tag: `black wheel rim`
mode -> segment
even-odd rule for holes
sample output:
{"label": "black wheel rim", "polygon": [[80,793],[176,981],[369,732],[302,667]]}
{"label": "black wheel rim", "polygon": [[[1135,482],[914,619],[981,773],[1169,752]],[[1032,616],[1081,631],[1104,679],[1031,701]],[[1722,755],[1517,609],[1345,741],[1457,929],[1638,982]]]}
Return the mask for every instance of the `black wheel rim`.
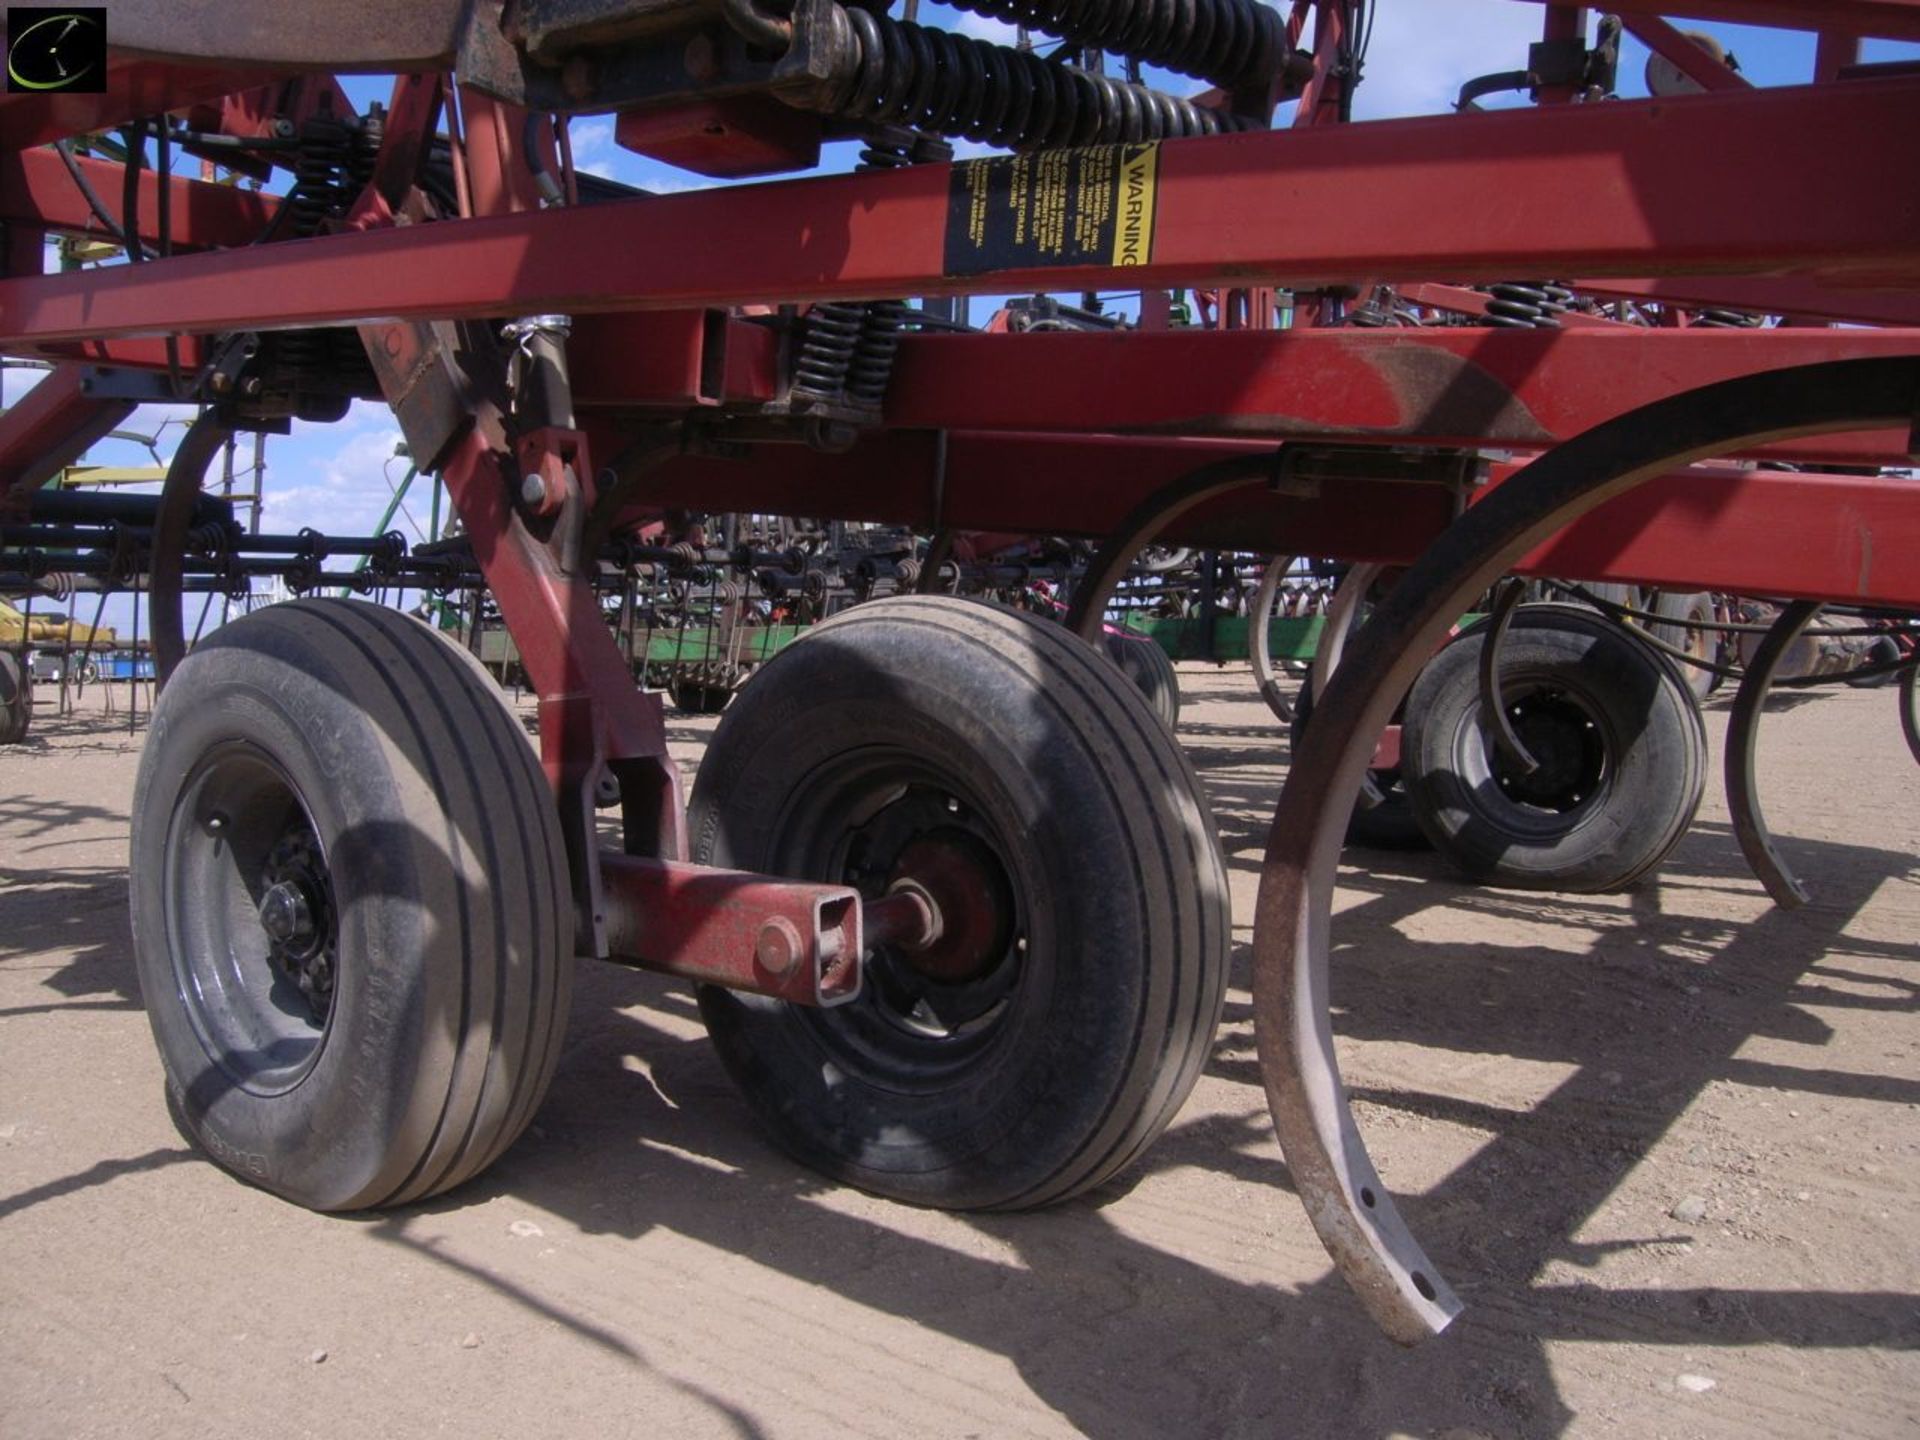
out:
{"label": "black wheel rim", "polygon": [[163,894],[167,944],[180,1001],[208,1057],[234,1085],[258,1095],[281,1094],[295,1087],[316,1064],[329,1032],[338,972],[338,915],[326,854],[309,810],[284,770],[261,749],[238,741],[211,749],[193,769],[179,792],[169,827]]}
{"label": "black wheel rim", "polygon": [[1510,721],[1518,737],[1539,765],[1535,771],[1525,772],[1497,749],[1471,712],[1455,738],[1453,764],[1475,793],[1498,801],[1499,814],[1522,830],[1541,833],[1560,833],[1592,811],[1611,785],[1613,741],[1602,709],[1576,687],[1515,670],[1504,677],[1502,687]]}
{"label": "black wheel rim", "polygon": [[989,1062],[1019,1026],[1022,993],[1033,983],[1030,889],[1001,828],[969,787],[942,767],[899,751],[874,749],[847,755],[816,770],[791,799],[776,825],[771,850],[777,872],[852,885],[866,898],[877,899],[931,852],[946,856],[969,880],[976,904],[942,907],[949,928],[968,937],[939,965],[891,946],[878,946],[869,954],[861,997],[830,1010],[794,1006],[792,1012],[836,1065],[870,1084],[897,1091],[928,1092],[944,1088],[963,1072]]}

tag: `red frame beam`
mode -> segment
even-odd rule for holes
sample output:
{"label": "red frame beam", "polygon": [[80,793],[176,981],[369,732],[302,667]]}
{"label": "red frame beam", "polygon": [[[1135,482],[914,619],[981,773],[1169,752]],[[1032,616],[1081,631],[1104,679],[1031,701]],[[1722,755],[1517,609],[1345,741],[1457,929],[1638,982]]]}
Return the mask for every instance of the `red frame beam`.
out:
{"label": "red frame beam", "polygon": [[1750,595],[1775,595],[1920,609],[1920,483],[1911,479],[1698,467],[1654,485],[1644,486],[1596,510],[1527,556],[1518,567],[1522,573],[1611,580]]}
{"label": "red frame beam", "polygon": [[840,297],[1099,287],[1105,285],[1308,283],[1384,274],[1425,274],[1466,281],[1536,274],[1647,276],[1696,273],[1823,272],[1859,285],[1920,286],[1920,194],[1904,178],[1920,172],[1920,80],[1902,78],[1836,86],[1322,127],[1168,142],[1162,147],[1154,258],[1145,267],[1067,266],[998,271],[958,281],[943,273],[951,166],[933,165],[312,239],[110,270],[0,282],[0,346],[90,336],[345,323],[370,317],[465,317],[539,311],[582,313]]}
{"label": "red frame beam", "polygon": [[[0,151],[0,223],[24,223],[56,232],[109,240],[55,150],[39,148],[11,153]],[[171,238],[176,249],[248,245],[269,222],[279,197],[175,175],[170,179]],[[92,184],[109,214],[124,227],[121,164],[78,155],[75,161]],[[158,176],[145,166],[139,174],[138,202],[141,238],[158,241]]]}
{"label": "red frame beam", "polygon": [[[1248,441],[957,432],[949,435],[943,483],[936,488],[935,437],[922,431],[870,436],[848,455],[829,456],[794,446],[760,446],[743,459],[689,457],[665,463],[649,480],[653,504],[697,503],[712,509],[824,514],[920,527],[1104,537],[1153,492],[1214,461],[1273,449]],[[1876,476],[1814,474],[1703,465],[1639,490],[1587,516],[1522,562],[1525,573],[1920,608],[1920,481]],[[1454,519],[1455,495],[1444,486],[1352,479],[1326,484],[1316,497],[1275,494],[1256,484],[1192,511],[1166,537],[1179,543],[1403,564],[1413,562]],[[1510,464],[1471,497],[1476,504],[1519,467]]]}
{"label": "red frame beam", "polygon": [[132,402],[94,399],[85,386],[83,366],[62,364],[50,372],[22,398],[0,415],[0,513],[18,503],[18,494],[43,484],[63,467],[74,462],[134,410]]}
{"label": "red frame beam", "polygon": [[0,93],[0,149],[22,150],[58,139],[110,128],[137,118],[186,109],[192,105],[258,87],[281,77],[260,68],[199,64],[110,54],[104,89],[98,93],[64,92]]}
{"label": "red frame beam", "polygon": [[[1835,359],[1920,353],[1920,330],[1651,330],[1635,327],[1588,327],[1568,330],[1416,329],[927,336],[903,339],[888,402],[887,424],[904,428],[1276,436],[1471,447],[1487,444],[1545,448],[1626,411],[1673,394],[1760,370]],[[1795,443],[1790,452],[1802,458],[1904,462],[1909,437],[1889,432],[1870,441],[1835,436]]]}

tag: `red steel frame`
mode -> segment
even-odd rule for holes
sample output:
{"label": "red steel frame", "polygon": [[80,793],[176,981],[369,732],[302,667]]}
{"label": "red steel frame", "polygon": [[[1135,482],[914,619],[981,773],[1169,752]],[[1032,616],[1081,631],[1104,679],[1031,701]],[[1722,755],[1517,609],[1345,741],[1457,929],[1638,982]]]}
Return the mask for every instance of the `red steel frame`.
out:
{"label": "red steel frame", "polygon": [[[34,236],[96,229],[45,141],[133,116],[193,106],[247,124],[264,74],[117,62],[104,97],[0,98],[0,221],[10,232],[0,286],[0,350],[159,368],[162,337],[345,323],[404,352],[411,323],[560,311],[584,318],[572,356],[580,428],[521,435],[513,448],[485,414],[431,462],[441,470],[541,700],[543,757],[567,815],[587,951],[640,947],[648,915],[734,905],[725,953],[701,957],[693,925],[667,929],[665,968],[739,984],[757,972],[741,946],[812,913],[845,893],[684,867],[679,795],[656,700],[636,693],[590,590],[510,501],[509,476],[542,475],[559,514],[594,497],[592,455],[617,453],[624,415],[752,407],[777,393],[777,347],[730,307],[898,295],[1194,285],[1304,289],[1390,277],[1461,284],[1542,275],[1579,276],[1597,288],[1824,318],[1920,323],[1920,79],[1896,76],[1758,91],[1686,57],[1710,93],[1676,99],[1578,106],[1556,91],[1531,111],[1340,125],[1338,80],[1323,70],[1310,84],[1294,128],[1164,144],[1154,249],[1146,266],[1025,269],[955,280],[943,266],[950,172],[941,165],[543,210],[522,155],[521,113],[464,92],[464,219],[398,224],[411,162],[440,115],[443,76],[401,77],[375,182],[335,235],[250,246],[267,214],[258,198],[177,176],[171,183],[174,256],[133,266],[42,276]],[[680,457],[648,473],[649,503],[908,521],[921,526],[1100,534],[1158,489],[1214,460],[1295,444],[1489,450],[1483,489],[1362,478],[1234,494],[1192,511],[1182,533],[1224,546],[1410,562],[1522,460],[1655,400],[1769,370],[1841,359],[1920,355],[1920,329],[1638,330],[1595,325],[1550,332],[1332,330],[912,338],[903,344],[882,427],[844,455],[762,444],[742,458]],[[1858,473],[1813,475],[1749,466],[1701,466],[1624,496],[1525,556],[1523,570],[1920,607],[1920,511],[1911,482]],[[1863,33],[1920,40],[1920,0],[1680,0],[1615,6],[1657,47],[1679,44],[1655,12],[1820,29],[1820,77],[1843,74]],[[111,424],[120,401],[91,401],[78,364],[67,364],[0,425],[0,503]],[[1898,465],[1916,450],[1913,430],[1884,430],[1753,448],[1754,459]],[[625,857],[595,854],[592,790],[604,766],[632,793]],[[1579,34],[1586,7],[1548,5],[1548,38]],[[1323,55],[1336,43],[1336,11],[1301,2],[1295,32],[1313,9]],[[807,942],[858,947],[859,912]],[[145,178],[141,232],[151,235],[158,181]]]}

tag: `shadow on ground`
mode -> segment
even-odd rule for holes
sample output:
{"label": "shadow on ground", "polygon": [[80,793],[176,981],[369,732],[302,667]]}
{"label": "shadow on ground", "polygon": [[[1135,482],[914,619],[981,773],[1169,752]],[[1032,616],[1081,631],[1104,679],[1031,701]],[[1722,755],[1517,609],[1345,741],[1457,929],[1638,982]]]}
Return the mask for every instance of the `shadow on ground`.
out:
{"label": "shadow on ground", "polygon": [[[761,1139],[706,1048],[648,1020],[691,1009],[685,993],[660,980],[595,966],[583,977],[571,1051],[535,1134],[477,1187],[441,1202],[448,1210],[507,1193],[593,1232],[635,1237],[662,1226],[1010,1360],[1037,1397],[1089,1436],[1293,1434],[1289,1417],[1341,1415],[1341,1435],[1558,1435],[1572,1417],[1546,1362],[1544,1340],[1689,1346],[1920,1347],[1920,1304],[1904,1293],[1598,1287],[1546,1279],[1555,1261],[1590,1268],[1612,1247],[1683,1241],[1685,1226],[1604,1247],[1569,1239],[1715,1079],[1920,1104],[1920,1084],[1829,1067],[1776,1072],[1736,1054],[1750,1035],[1783,1035],[1817,1046],[1828,1037],[1805,1004],[1917,1006],[1920,984],[1891,1001],[1834,989],[1828,955],[1852,915],[1884,878],[1912,874],[1912,858],[1874,849],[1801,842],[1796,856],[1821,896],[1815,907],[1738,926],[1661,913],[1654,890],[1631,905],[1471,890],[1439,877],[1430,857],[1395,857],[1346,878],[1370,897],[1336,926],[1336,1029],[1342,1036],[1571,1064],[1572,1074],[1528,1112],[1464,1103],[1430,1091],[1371,1086],[1355,1092],[1364,1117],[1389,1112],[1466,1124],[1490,1136],[1470,1161],[1403,1209],[1472,1307],[1451,1336],[1409,1353],[1380,1338],[1336,1278],[1291,1293],[1225,1276],[1127,1234],[1106,1209],[1140,1174],[1055,1211],[967,1221],[1019,1255],[1019,1268],[968,1255],[805,1201],[825,1187]],[[1582,956],[1411,941],[1395,927],[1428,906],[1457,903],[1546,920],[1576,911],[1608,935]],[[1148,1156],[1141,1172],[1196,1166],[1288,1188],[1258,1112],[1179,1123]],[[1258,1096],[1243,951],[1212,1075]],[[1666,885],[1711,884],[1742,869],[1726,829],[1703,826],[1669,868]],[[473,1271],[540,1314],[571,1324],[563,1297],[539,1297]],[[1306,1224],[1288,1198],[1276,1193],[1271,1213],[1246,1218],[1250,1231]],[[1912,961],[1911,951],[1847,938],[1844,950]],[[384,1239],[410,1246],[404,1214],[371,1222]],[[582,1326],[589,1339],[618,1347],[618,1339]]]}

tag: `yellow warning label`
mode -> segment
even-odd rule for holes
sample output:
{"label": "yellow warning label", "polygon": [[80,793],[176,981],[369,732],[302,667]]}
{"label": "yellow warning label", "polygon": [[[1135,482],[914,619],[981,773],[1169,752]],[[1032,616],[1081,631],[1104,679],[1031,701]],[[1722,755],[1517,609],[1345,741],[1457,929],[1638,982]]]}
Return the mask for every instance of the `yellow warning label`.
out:
{"label": "yellow warning label", "polygon": [[1146,264],[1151,257],[1155,214],[1158,144],[1124,148],[1120,168],[1117,222],[1112,251],[1112,263],[1116,266],[1136,266]]}
{"label": "yellow warning label", "polygon": [[1158,142],[1060,149],[956,163],[953,167],[945,241],[945,272],[950,275],[976,275],[995,271],[1055,267],[1143,266],[1152,262],[1157,188]]}

